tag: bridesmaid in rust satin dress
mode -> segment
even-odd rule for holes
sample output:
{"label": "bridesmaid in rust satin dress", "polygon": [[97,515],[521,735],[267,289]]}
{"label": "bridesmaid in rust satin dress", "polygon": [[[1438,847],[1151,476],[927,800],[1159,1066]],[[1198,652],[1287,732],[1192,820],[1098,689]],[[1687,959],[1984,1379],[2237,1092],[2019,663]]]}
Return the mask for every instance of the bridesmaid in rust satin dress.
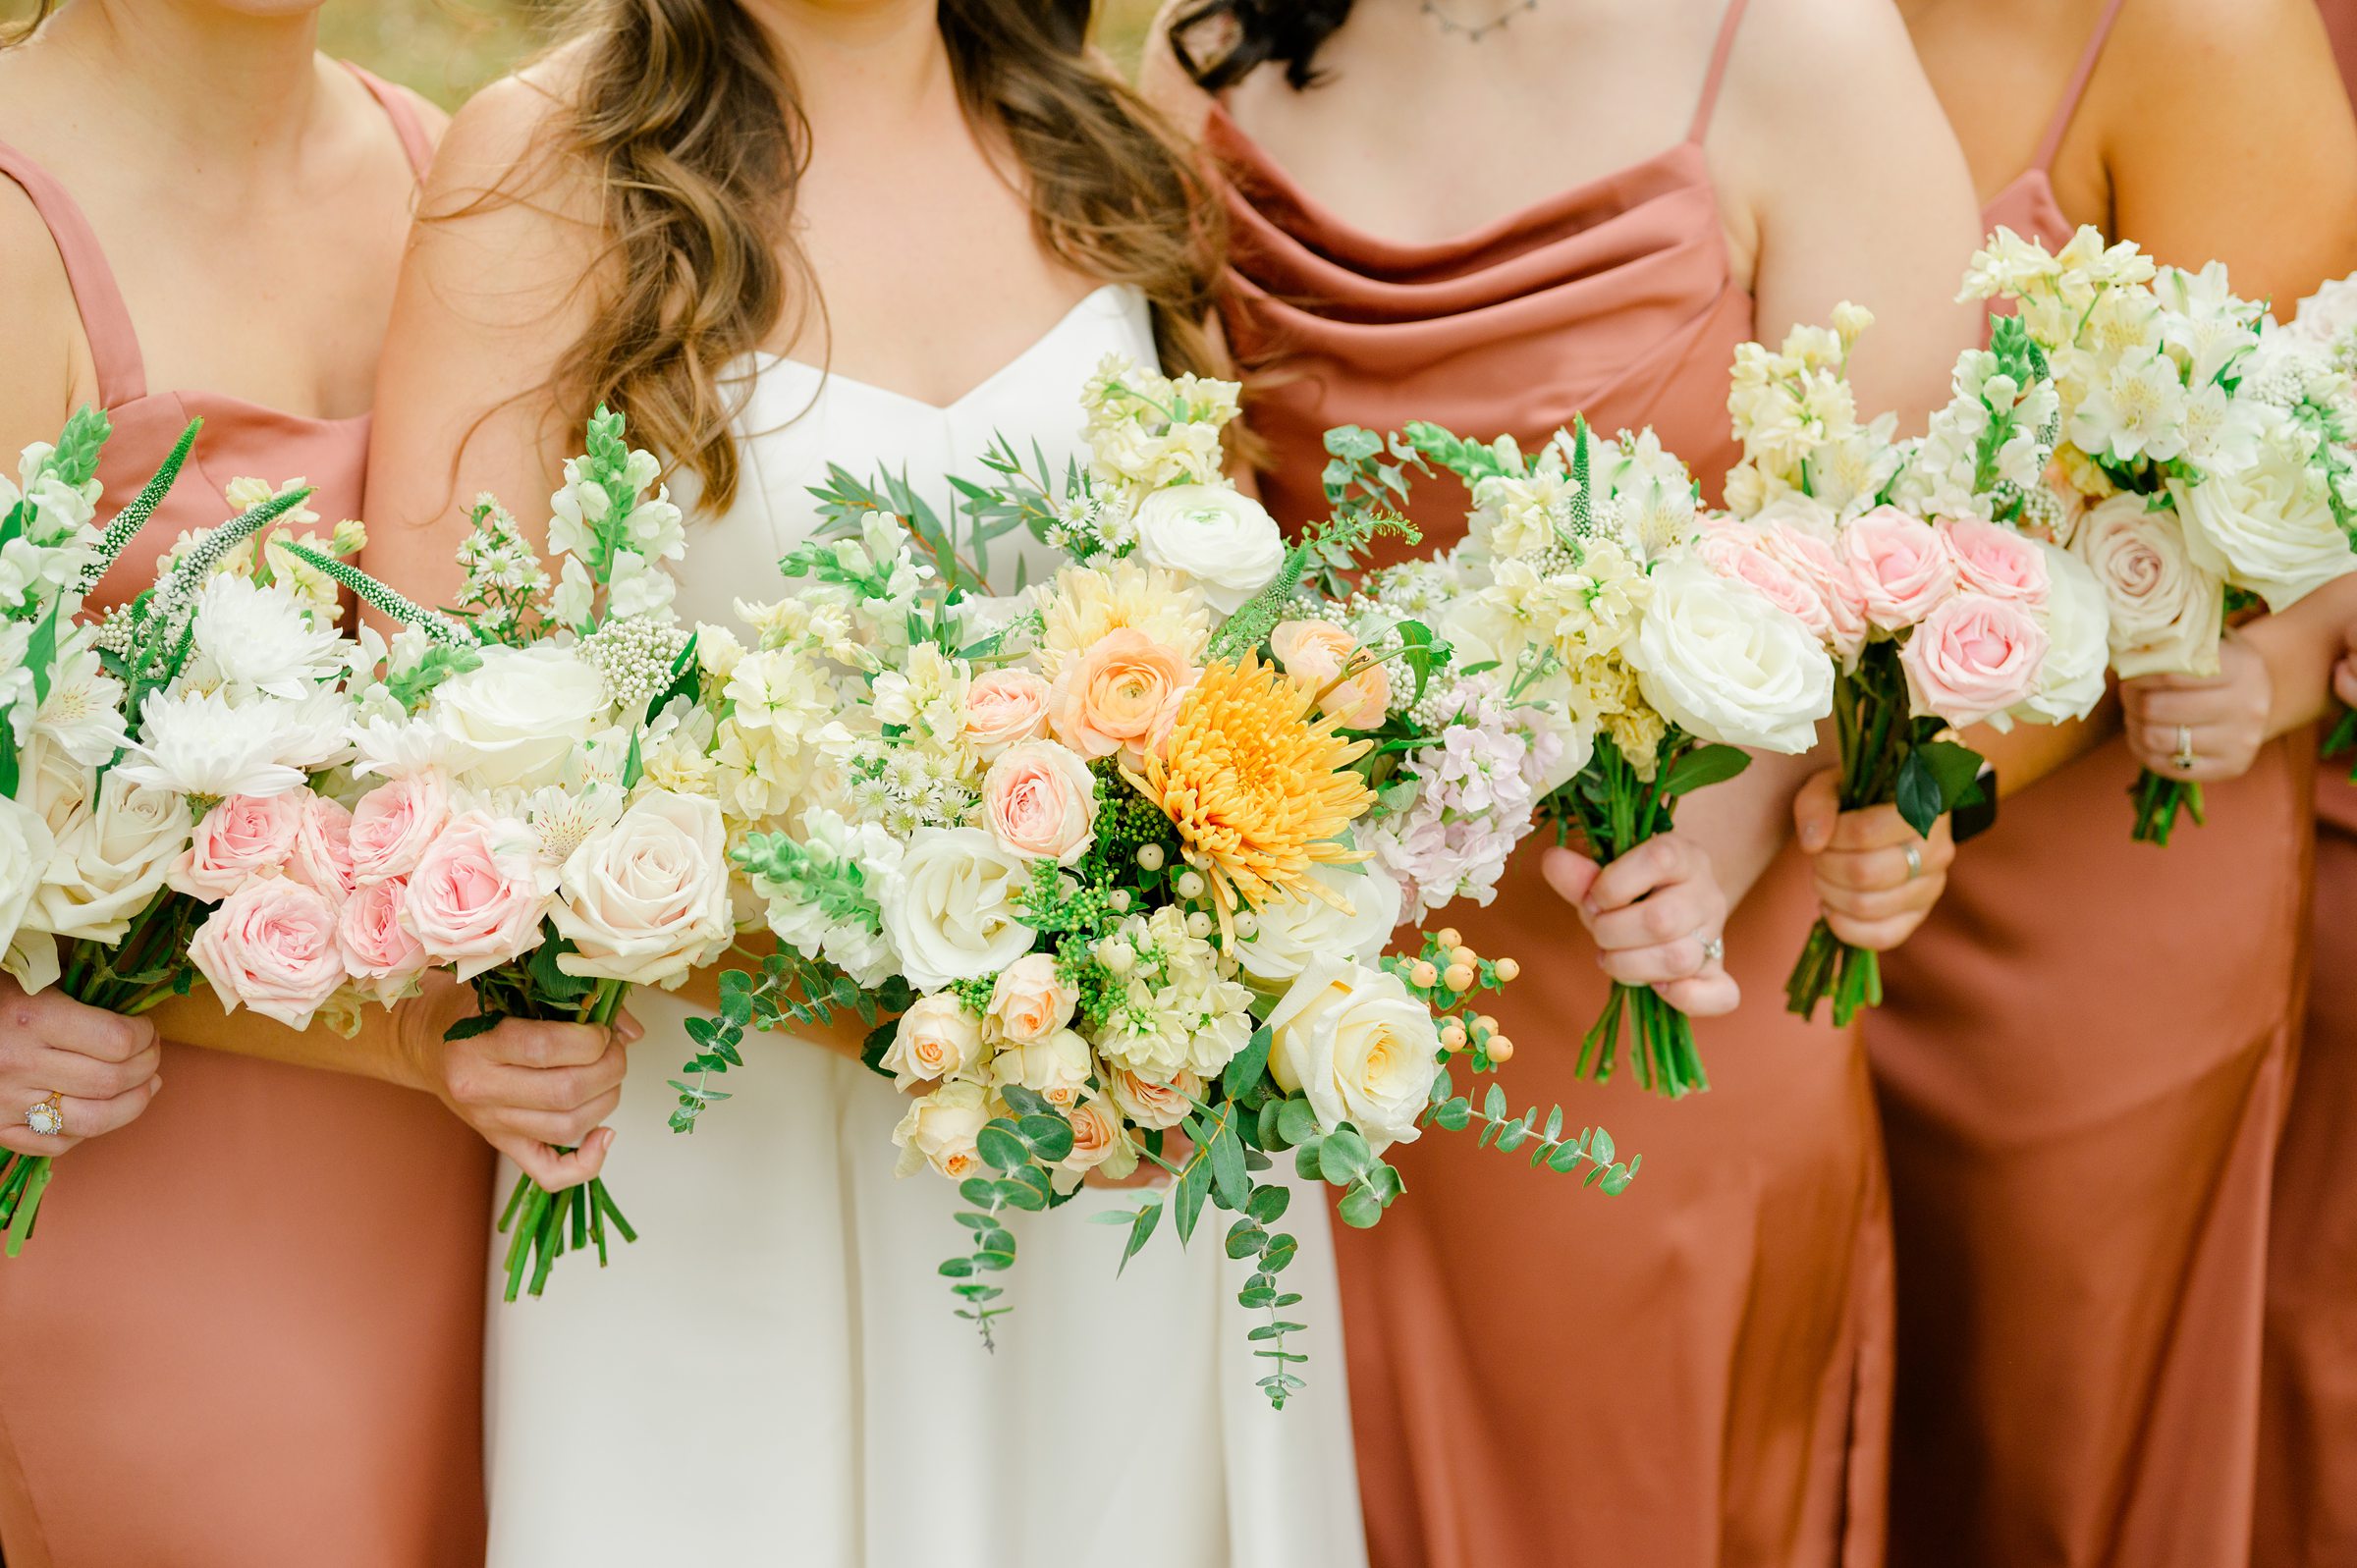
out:
{"label": "bridesmaid in rust satin dress", "polygon": [[[1617,1564],[1684,1568],[1879,1563],[1890,1339],[1883,1158],[1860,1040],[1781,1010],[1781,983],[1817,910],[1806,861],[1787,848],[1758,878],[1726,933],[1727,964],[1748,995],[1740,1012],[1698,1027],[1713,1089],[1676,1103],[1572,1076],[1573,1045],[1606,995],[1587,936],[1543,878],[1535,843],[1510,866],[1493,905],[1448,915],[1481,952],[1517,956],[1524,972],[1495,1009],[1519,1050],[1500,1078],[1517,1104],[1562,1102],[1572,1123],[1599,1122],[1646,1159],[1640,1180],[1611,1202],[1547,1183],[1464,1140],[1434,1136],[1397,1154],[1411,1196],[1372,1231],[1337,1230],[1364,1507],[1376,1568]],[[1270,447],[1262,493],[1283,521],[1320,514],[1321,433],[1342,422],[1393,429],[1409,417],[1535,442],[1581,410],[1605,431],[1651,422],[1714,496],[1734,455],[1726,407],[1733,348],[1787,321],[1764,316],[1753,288],[1782,257],[1729,244],[1720,138],[1742,145],[1766,116],[1805,117],[1759,84],[1786,67],[1803,26],[1800,5],[1736,2],[1625,15],[1595,5],[1516,16],[1506,48],[1566,50],[1578,25],[1685,60],[1660,97],[1694,105],[1683,135],[1658,113],[1660,150],[1438,243],[1391,241],[1343,216],[1245,128],[1264,115],[1343,116],[1338,94],[1368,57],[1337,46],[1294,79],[1333,74],[1292,97],[1276,65],[1208,104],[1173,85],[1163,99],[1193,115],[1229,188],[1234,296],[1227,331],[1254,385],[1250,418]],[[1880,119],[1891,148],[1922,124],[1932,155],[1905,168],[1915,183],[1916,276],[1960,270],[1973,223],[1960,164],[1894,26],[1856,7],[1814,18],[1853,47],[1890,45],[1885,83],[1912,93]],[[1932,293],[1909,367],[1920,405],[1934,401],[1972,325]],[[1465,497],[1449,481],[1429,481],[1412,505],[1429,549],[1462,537]],[[1812,319],[1844,296],[1882,303],[1897,335],[1909,304],[1836,271],[1803,291]],[[1411,6],[1367,5],[1392,28],[1417,22]],[[1383,149],[1350,147],[1332,170],[1373,166]]]}
{"label": "bridesmaid in rust satin dress", "polygon": [[[2207,784],[2208,826],[2182,826],[2165,848],[2131,842],[2128,793],[2139,759],[2115,737],[2034,782],[2000,758],[2007,798],[1994,830],[1961,850],[1945,899],[1913,941],[1886,959],[1888,1001],[1866,1024],[1890,1151],[1899,1305],[1891,1524],[1892,1564],[2025,1568],[2218,1568],[2249,1553],[2269,1197],[2303,979],[2312,737],[2298,730],[2264,745],[2242,777]],[[1913,8],[1917,41],[1988,195],[1986,221],[2057,246],[2085,220],[2176,262],[2226,259],[2241,293],[2287,297],[2357,262],[2344,214],[2357,195],[2357,151],[2335,84],[2316,118],[2317,79],[2331,82],[2321,31],[2303,4],[2198,9],[2175,0],[2099,0],[2065,7]],[[2258,161],[2282,167],[2277,186],[2247,179]],[[2022,101],[2053,104],[2042,124],[2014,113]],[[2245,630],[2254,647],[2292,624]]]}
{"label": "bridesmaid in rust satin dress", "polygon": [[[481,1560],[479,1379],[491,1149],[430,1095],[370,1078],[166,1042],[162,1092],[143,1118],[64,1156],[32,1243],[0,1266],[0,1544],[10,1568],[428,1568]],[[63,273],[77,374],[37,393],[104,406],[115,429],[100,469],[109,510],[126,502],[192,416],[205,426],[181,481],[93,599],[117,603],[151,580],[156,557],[186,529],[211,527],[233,513],[221,488],[234,477],[307,478],[323,523],[359,514],[369,419],[299,415],[213,391],[152,384],[130,301],[153,299],[120,287],[99,230],[45,163],[0,142],[0,189],[12,238],[46,236],[54,253],[10,281],[28,311]],[[400,192],[431,157],[430,110],[403,89],[312,60],[305,32],[292,70],[349,189],[388,193],[381,226],[344,228],[339,252],[359,277],[373,241],[384,257],[382,313],[407,214]],[[60,145],[17,74],[0,77],[0,126]],[[0,62],[53,75],[66,44],[44,35]],[[197,31],[171,55],[177,72],[222,65]],[[222,1028],[215,1003],[198,996],[185,1016]],[[18,384],[7,406],[30,418],[35,390]],[[51,25],[82,23],[80,0]],[[243,1013],[228,1028],[271,1031]],[[89,209],[120,220],[120,201]],[[152,284],[154,256],[135,276]]]}

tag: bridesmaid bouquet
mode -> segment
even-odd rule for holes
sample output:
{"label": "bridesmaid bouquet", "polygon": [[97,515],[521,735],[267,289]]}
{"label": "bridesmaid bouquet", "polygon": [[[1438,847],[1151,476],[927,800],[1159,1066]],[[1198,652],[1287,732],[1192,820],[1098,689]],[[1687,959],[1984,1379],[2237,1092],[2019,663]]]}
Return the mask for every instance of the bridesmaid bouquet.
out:
{"label": "bridesmaid bouquet", "polygon": [[[2329,471],[2331,492],[2345,507],[2357,497],[2357,466],[2352,450],[2357,444],[2357,276],[2330,282],[2300,303],[2291,322],[2279,332],[2264,337],[2260,355],[2265,358],[2283,349],[2291,349],[2303,380],[2312,393],[2310,415],[2326,438],[2317,459]],[[2357,748],[2357,710],[2343,710],[2330,732],[2324,750],[2328,757]]]}
{"label": "bridesmaid bouquet", "polygon": [[[1517,971],[1436,931],[1403,955],[1381,956],[1406,903],[1423,909],[1484,875],[1422,837],[1527,832],[1529,799],[1490,812],[1456,775],[1562,742],[1537,714],[1459,694],[1447,676],[1452,655],[1399,580],[1349,590],[1340,580],[1372,537],[1406,525],[1376,507],[1346,506],[1288,550],[1269,514],[1222,476],[1220,430],[1236,408],[1233,385],[1159,375],[1111,360],[1085,392],[1092,461],[1059,477],[1001,446],[989,460],[999,484],[959,486],[966,526],[954,531],[901,482],[863,483],[837,469],[820,495],[831,524],[781,564],[805,589],[750,613],[758,646],[741,651],[705,628],[723,681],[716,732],[735,858],[764,901],[781,951],[756,974],[724,976],[722,1012],[681,1092],[690,1125],[748,1027],[775,1027],[820,999],[901,1012],[869,1038],[868,1060],[914,1096],[895,1134],[904,1175],[928,1167],[958,1184],[969,1245],[941,1269],[987,1344],[1016,1245],[1008,1216],[1064,1204],[1092,1170],[1119,1178],[1147,1163],[1172,1178],[1130,1210],[1099,1217],[1126,1227],[1125,1263],[1168,1218],[1184,1244],[1211,1208],[1228,1213],[1224,1249],[1250,1269],[1238,1301],[1268,1317],[1252,1333],[1273,1406],[1302,1387],[1283,1273],[1295,1252],[1275,1159],[1338,1188],[1344,1223],[1372,1226],[1402,1188],[1384,1153],[1436,1121],[1617,1193],[1636,1172],[1600,1129],[1565,1136],[1561,1113],[1512,1115],[1496,1086],[1481,1103],[1454,1094],[1447,1062],[1487,1070],[1513,1047],[1471,1002]],[[1010,601],[989,597],[989,546],[1018,529],[1049,555],[1044,580]],[[1389,831],[1400,846],[1396,877],[1372,845]],[[1437,794],[1463,808],[1455,820],[1423,806]]]}
{"label": "bridesmaid bouquet", "polygon": [[[1808,750],[1833,698],[1834,667],[1789,593],[1781,601],[1746,574],[1720,572],[1689,472],[1648,430],[1602,441],[1581,420],[1527,457],[1509,437],[1483,446],[1429,424],[1411,424],[1390,444],[1411,465],[1443,467],[1465,482],[1473,502],[1467,540],[1441,563],[1451,582],[1439,623],[1468,678],[1496,681],[1512,701],[1570,716],[1569,745],[1537,809],[1563,837],[1576,830],[1598,860],[1608,862],[1672,828],[1676,800],[1695,789],[1733,777],[1749,763],[1742,747],[1790,753]],[[1615,984],[1603,1012],[1583,1037],[1576,1070],[1603,1080],[1614,1071],[1624,1017],[1634,1032],[1633,1068],[1640,1086],[1673,1098],[1708,1086],[1689,1020],[1650,988]]]}
{"label": "bridesmaid bouquet", "polygon": [[[2234,297],[2218,262],[2196,272],[2158,267],[2126,243],[2108,247],[2090,227],[2055,254],[2001,228],[1973,260],[1962,297],[2012,301],[2038,367],[2059,397],[2059,438],[2048,475],[2051,497],[2023,496],[2022,526],[2065,546],[2094,571],[2110,606],[2111,669],[2123,677],[2158,673],[2214,674],[2226,617],[2264,606],[2279,611],[2356,566],[2357,497],[2346,450],[2354,423],[2346,376],[2324,346],[2267,320],[2263,305]],[[2135,838],[2165,844],[2181,811],[2202,822],[2201,787],[2145,771],[2135,787]]]}
{"label": "bridesmaid bouquet", "polygon": [[[2019,321],[2001,321],[1992,349],[1966,351],[1954,372],[1955,396],[1921,442],[1893,443],[1894,416],[1860,422],[1846,375],[1847,356],[1872,316],[1844,303],[1831,328],[1796,326],[1777,351],[1752,343],[1738,349],[1729,408],[1745,456],[1727,480],[1731,514],[1713,522],[1699,548],[1716,570],[1751,584],[1805,622],[1837,664],[1834,702],[1844,811],[1891,803],[1917,833],[1927,838],[1942,815],[1978,797],[1981,756],[1949,736],[1967,725],[2082,718],[2101,699],[2106,649],[2103,598],[2089,570],[2063,551],[2008,527],[2045,468],[2056,395],[2037,371]],[[1877,954],[1844,943],[1819,918],[1787,982],[1788,1010],[1807,1018],[1828,997],[1838,1027],[1883,997]]]}
{"label": "bridesmaid bouquet", "polygon": [[[553,582],[510,514],[484,497],[458,556],[466,577],[462,605],[438,614],[315,550],[295,554],[405,626],[350,682],[351,809],[306,799],[332,866],[333,931],[312,983],[322,1001],[340,986],[391,1006],[430,968],[447,967],[472,986],[481,1010],[449,1031],[453,1040],[488,1031],[506,1017],[607,1023],[634,984],[676,988],[733,943],[724,832],[695,641],[671,613],[672,581],[658,564],[685,551],[681,513],[654,485],[657,460],[626,445],[622,419],[600,408],[587,425],[586,455],[568,461],[547,534],[560,570]],[[594,1245],[605,1263],[610,1223],[627,1242],[636,1236],[601,1179],[555,1195],[522,1176],[503,1212],[507,1300],[541,1291],[561,1255]],[[231,894],[214,919],[266,920],[296,895],[266,870]],[[259,970],[203,961],[225,1003],[263,1007],[276,979]],[[222,954],[238,956],[234,925]]]}
{"label": "bridesmaid bouquet", "polygon": [[[203,963],[192,945],[202,907],[195,865],[205,831],[247,799],[278,801],[343,751],[343,726],[333,689],[344,673],[333,584],[294,579],[274,523],[316,520],[300,509],[308,492],[236,480],[229,495],[246,510],[221,527],[184,539],[163,561],[154,586],[98,623],[82,617],[82,599],[139,531],[181,470],[198,429],[192,423],[144,489],[101,530],[94,525],[99,452],[111,433],[104,414],[85,408],[71,419],[57,444],[27,449],[17,485],[0,483],[0,925],[9,972],[31,992],[54,985],[75,1001],[133,1016],[190,990]],[[0,1154],[0,1221],[11,1257],[28,1240],[53,1170],[50,1158]],[[357,547],[342,529],[324,549]]]}

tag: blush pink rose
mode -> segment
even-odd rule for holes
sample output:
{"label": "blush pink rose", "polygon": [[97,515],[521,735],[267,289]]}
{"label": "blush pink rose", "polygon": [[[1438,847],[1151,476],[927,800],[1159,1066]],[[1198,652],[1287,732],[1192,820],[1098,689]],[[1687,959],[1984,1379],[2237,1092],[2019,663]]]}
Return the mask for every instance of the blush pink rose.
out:
{"label": "blush pink rose", "polygon": [[1832,619],[1824,597],[1791,566],[1769,548],[1769,532],[1741,522],[1724,522],[1708,527],[1694,546],[1697,554],[1718,575],[1750,585],[1777,608],[1798,620],[1821,641],[1833,642]]}
{"label": "blush pink rose", "polygon": [[1092,843],[1097,806],[1096,782],[1086,763],[1072,751],[1051,740],[1018,742],[1002,753],[986,772],[982,784],[982,801],[990,831],[1005,849],[1027,858],[1048,858],[1068,867],[1077,861]]}
{"label": "blush pink rose", "polygon": [[287,871],[290,876],[339,903],[356,888],[354,865],[349,842],[353,814],[334,799],[314,794],[301,795],[303,806]]}
{"label": "blush pink rose", "polygon": [[338,911],[337,940],[348,973],[378,1000],[388,1006],[411,992],[429,962],[423,947],[399,920],[407,885],[397,878],[361,885]]}
{"label": "blush pink rose", "polygon": [[1844,664],[1855,659],[1870,631],[1863,596],[1855,575],[1827,538],[1796,524],[1775,524],[1763,529],[1762,548],[1807,583],[1822,605],[1824,633],[1828,645]]}
{"label": "blush pink rose", "polygon": [[1284,672],[1319,697],[1320,711],[1343,729],[1361,730],[1377,729],[1383,724],[1391,693],[1387,668],[1381,663],[1370,664],[1346,680],[1336,679],[1360,651],[1356,640],[1341,626],[1322,621],[1289,621],[1279,623],[1270,633],[1271,649]]}
{"label": "blush pink rose", "polygon": [[225,1013],[243,1005],[296,1029],[308,1028],[312,1014],[344,984],[347,974],[337,936],[337,912],[327,897],[314,890],[283,877],[268,875],[251,878],[227,895],[196,931],[188,949],[192,961],[221,1000]]}
{"label": "blush pink rose", "polygon": [[1031,670],[1002,669],[975,677],[968,686],[963,723],[963,737],[983,762],[993,761],[1011,745],[1043,737],[1047,730],[1050,688],[1045,679]]}
{"label": "blush pink rose", "polygon": [[528,831],[519,825],[472,811],[453,818],[426,851],[405,888],[400,918],[434,963],[454,963],[460,979],[467,979],[528,951],[538,942],[541,922],[551,903]]}
{"label": "blush pink rose", "polygon": [[2050,644],[2049,635],[2034,614],[2019,602],[1974,593],[1959,593],[1935,609],[1910,636],[1900,653],[1914,711],[1962,727],[2001,714],[2033,693]]}
{"label": "blush pink rose", "polygon": [[221,900],[255,876],[283,869],[293,853],[308,794],[305,790],[269,796],[234,795],[217,802],[196,826],[189,848],[185,849],[166,878],[172,889],[207,903]]}
{"label": "blush pink rose", "polygon": [[1962,518],[1942,523],[1941,532],[1957,564],[1960,584],[1965,590],[2021,602],[2034,610],[2044,607],[2052,584],[2045,554],[2034,541],[2008,527],[1977,518]]}
{"label": "blush pink rose", "polygon": [[1840,536],[1840,556],[1856,582],[1868,620],[1877,626],[1896,631],[1920,622],[1956,589],[1956,563],[1933,525],[1891,507],[1878,507],[1851,522]]}
{"label": "blush pink rose", "polygon": [[349,840],[356,886],[410,876],[451,815],[447,784],[437,773],[423,773],[386,782],[361,798],[353,812]]}
{"label": "blush pink rose", "polygon": [[1124,627],[1108,633],[1075,658],[1067,659],[1051,689],[1049,716],[1055,737],[1082,757],[1092,760],[1124,750],[1138,755],[1172,696],[1191,683],[1197,674],[1178,653],[1134,628]]}

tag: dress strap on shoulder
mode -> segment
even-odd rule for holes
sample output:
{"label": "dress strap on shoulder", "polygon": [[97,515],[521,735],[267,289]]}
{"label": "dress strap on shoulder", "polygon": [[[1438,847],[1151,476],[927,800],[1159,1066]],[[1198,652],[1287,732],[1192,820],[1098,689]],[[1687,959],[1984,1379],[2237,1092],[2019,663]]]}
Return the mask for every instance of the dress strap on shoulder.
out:
{"label": "dress strap on shoulder", "polygon": [[1715,108],[1731,51],[1748,0],[1729,0],[1725,12],[1709,64],[1699,100],[1687,135],[1689,141],[1699,143],[1705,136]]}
{"label": "dress strap on shoulder", "polygon": [[2041,172],[2049,170],[2072,120],[2125,0],[2106,0],[2105,7],[2094,27],[2042,138],[2031,167]]}
{"label": "dress strap on shoulder", "polygon": [[114,409],[146,394],[143,360],[132,319],[96,236],[80,206],[55,178],[38,164],[5,142],[0,142],[0,175],[23,189],[49,232],[60,256],[92,355],[101,406]]}
{"label": "dress strap on shoulder", "polygon": [[422,183],[432,160],[434,145],[408,93],[356,64],[340,62],[372,95],[391,123],[416,179]]}

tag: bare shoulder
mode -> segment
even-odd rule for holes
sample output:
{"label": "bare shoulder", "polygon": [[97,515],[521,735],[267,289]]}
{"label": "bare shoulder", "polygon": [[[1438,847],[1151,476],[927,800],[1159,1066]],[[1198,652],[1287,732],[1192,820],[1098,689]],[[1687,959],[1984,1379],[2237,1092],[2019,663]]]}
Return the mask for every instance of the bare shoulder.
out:
{"label": "bare shoulder", "polygon": [[2315,0],[2137,0],[2123,7],[2107,49],[2108,76],[2155,80],[2180,80],[2236,64],[2278,65],[2314,51],[2329,60],[2329,41]]}
{"label": "bare shoulder", "polygon": [[1877,96],[1891,73],[1920,81],[1920,68],[1903,22],[1890,0],[1748,0],[1729,57],[1725,88],[1726,102],[1779,115],[1809,105],[1823,113]]}
{"label": "bare shoulder", "polygon": [[9,374],[0,380],[0,457],[13,463],[13,454],[34,440],[51,438],[73,406],[94,395],[79,309],[62,261],[47,225],[27,194],[16,183],[0,178],[0,276],[9,279],[9,308],[0,315],[0,353],[9,363]]}
{"label": "bare shoulder", "polygon": [[392,90],[407,106],[427,137],[429,144],[438,146],[451,122],[451,116],[438,105],[417,91],[400,84],[392,84]]}
{"label": "bare shoulder", "polygon": [[1214,99],[1198,85],[1182,64],[1171,33],[1175,24],[1199,8],[1202,0],[1163,0],[1147,34],[1138,81],[1139,89],[1152,104],[1191,136],[1199,134]]}
{"label": "bare shoulder", "polygon": [[550,53],[523,70],[485,86],[450,118],[441,135],[424,210],[433,215],[484,217],[492,211],[481,199],[492,192],[514,199],[494,204],[511,212],[508,222],[523,222],[528,213],[549,224],[594,221],[600,209],[594,174],[571,154],[571,124],[582,76],[582,50],[576,44]]}

